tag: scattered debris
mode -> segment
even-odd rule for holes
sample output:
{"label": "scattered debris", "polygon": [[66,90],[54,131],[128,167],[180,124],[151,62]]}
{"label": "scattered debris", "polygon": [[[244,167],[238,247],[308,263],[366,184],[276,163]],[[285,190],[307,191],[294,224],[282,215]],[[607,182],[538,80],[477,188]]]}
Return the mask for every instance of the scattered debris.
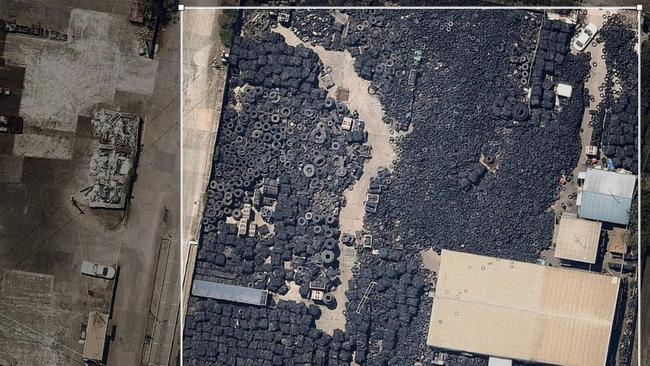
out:
{"label": "scattered debris", "polygon": [[98,109],[93,114],[92,124],[95,137],[99,139],[99,145],[93,154],[90,163],[90,169],[91,189],[84,192],[89,201],[89,208],[100,208],[125,209],[136,167],[139,149],[141,119],[135,115],[104,109]]}

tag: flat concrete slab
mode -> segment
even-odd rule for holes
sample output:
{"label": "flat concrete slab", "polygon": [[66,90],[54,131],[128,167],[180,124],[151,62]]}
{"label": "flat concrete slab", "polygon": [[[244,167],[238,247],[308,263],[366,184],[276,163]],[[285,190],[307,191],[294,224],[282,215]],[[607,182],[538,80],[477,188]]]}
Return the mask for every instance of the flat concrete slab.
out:
{"label": "flat concrete slab", "polygon": [[72,9],[67,33],[69,37],[67,42],[50,41],[38,38],[15,34],[8,34],[5,55],[10,63],[26,67],[25,82],[20,110],[27,126],[67,131],[75,131],[78,115],[83,114],[88,115],[92,105],[99,102],[111,102],[116,89],[142,94],[152,94],[158,62],[141,57],[137,54],[138,43],[133,35],[136,28],[123,16],[80,9]]}
{"label": "flat concrete slab", "polygon": [[20,183],[22,178],[24,158],[20,156],[16,156],[0,154],[0,183]]}
{"label": "flat concrete slab", "polygon": [[71,137],[57,136],[51,136],[40,134],[23,134],[15,136],[14,145],[14,155],[24,157],[67,160],[72,159],[73,151],[74,141]]}

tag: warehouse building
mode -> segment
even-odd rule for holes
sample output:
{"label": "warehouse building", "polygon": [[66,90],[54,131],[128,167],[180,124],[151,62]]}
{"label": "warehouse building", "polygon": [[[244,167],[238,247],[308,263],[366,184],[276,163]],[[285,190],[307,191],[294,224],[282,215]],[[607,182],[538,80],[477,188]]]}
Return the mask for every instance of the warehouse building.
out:
{"label": "warehouse building", "polygon": [[555,252],[555,257],[568,260],[581,262],[591,264],[595,264],[600,240],[601,227],[602,223],[595,221],[591,221],[569,216],[563,215],[557,228],[557,234]]}
{"label": "warehouse building", "polygon": [[605,222],[622,225],[627,225],[629,221],[629,213],[633,198],[636,181],[636,175],[626,174],[598,169],[589,169],[578,178],[584,178],[582,189],[578,194],[576,203],[578,207],[578,213],[580,217]]}
{"label": "warehouse building", "polygon": [[427,340],[427,344],[434,347],[513,360],[572,366],[602,365],[606,362],[620,280],[616,277],[606,276],[584,271],[550,267],[534,264],[443,250],[438,276]]}

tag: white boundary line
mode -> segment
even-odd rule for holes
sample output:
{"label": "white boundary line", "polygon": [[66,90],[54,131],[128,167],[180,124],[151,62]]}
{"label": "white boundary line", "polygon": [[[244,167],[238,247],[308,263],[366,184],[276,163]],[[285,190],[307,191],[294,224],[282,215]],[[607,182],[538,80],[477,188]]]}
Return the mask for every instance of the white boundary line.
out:
{"label": "white boundary line", "polygon": [[638,166],[637,171],[638,176],[637,183],[637,273],[638,278],[637,283],[637,314],[636,318],[637,324],[636,336],[637,342],[637,365],[642,365],[641,360],[641,350],[642,346],[641,339],[641,319],[643,314],[641,312],[641,284],[643,276],[641,265],[641,197],[642,193],[641,184],[642,180],[641,161],[642,154],[641,143],[642,139],[641,132],[641,107],[642,103],[641,86],[641,55],[642,51],[641,36],[641,29],[642,21],[641,16],[642,4],[637,7],[637,38],[638,48],[637,71],[638,76],[637,95],[637,113],[638,117],[637,126],[638,131],[637,152],[637,162]]}
{"label": "white boundary line", "polygon": [[[183,337],[185,316],[184,307],[184,298],[183,294],[184,288],[184,284],[185,262],[190,258],[185,258],[183,262],[184,248],[184,218],[183,207],[184,199],[183,181],[184,175],[183,171],[184,161],[183,155],[184,151],[183,140],[184,142],[183,124],[184,102],[184,96],[183,91],[184,87],[183,70],[183,40],[184,36],[183,27],[183,20],[184,6],[179,4],[180,22],[180,65],[179,69],[180,75],[179,91],[180,105],[180,190],[180,246],[179,276],[180,278],[179,295],[179,299],[180,303],[178,315],[180,319],[179,324],[180,329],[179,336],[179,363],[183,365]],[[189,257],[189,250],[187,256]]]}
{"label": "white boundary line", "polygon": [[[281,10],[288,9],[293,10],[297,9],[310,10],[344,10],[367,9],[412,10],[555,10],[560,9],[573,10],[608,9],[637,11],[637,41],[639,45],[637,64],[638,83],[637,88],[637,108],[638,120],[637,125],[638,169],[637,222],[637,274],[638,278],[637,285],[637,332],[636,336],[638,365],[641,365],[641,281],[643,275],[640,268],[641,240],[641,153],[641,38],[641,15],[642,5],[630,6],[587,6],[583,7],[569,6],[468,6],[370,6],[297,6],[293,7],[279,6],[187,6],[179,3],[180,23],[180,129],[180,199],[181,251],[182,251],[184,219],[183,212],[183,123],[184,109],[183,86],[183,12],[189,10]],[[180,364],[183,365],[183,357],[184,309],[183,284],[184,276],[183,261],[181,261],[181,269],[179,274],[181,279],[180,294],[180,343]]]}
{"label": "white boundary line", "polygon": [[552,10],[563,9],[572,10],[579,9],[583,10],[596,9],[631,10],[637,10],[637,6],[586,6],[582,7],[570,6],[447,6],[353,6],[294,6],[290,7],[284,6],[187,6],[183,5],[183,10],[253,10],[257,9],[264,10],[283,10],[288,9],[293,10],[297,9],[310,10],[344,10],[367,9],[411,10]]}

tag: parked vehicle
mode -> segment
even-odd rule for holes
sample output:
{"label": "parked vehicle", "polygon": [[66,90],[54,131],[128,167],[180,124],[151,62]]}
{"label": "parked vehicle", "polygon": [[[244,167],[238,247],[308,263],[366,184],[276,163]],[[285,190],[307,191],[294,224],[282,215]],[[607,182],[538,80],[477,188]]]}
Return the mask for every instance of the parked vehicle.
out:
{"label": "parked vehicle", "polygon": [[116,270],[112,267],[86,261],[83,261],[81,267],[81,273],[86,275],[108,279],[113,279],[115,276]]}
{"label": "parked vehicle", "polygon": [[23,130],[23,118],[19,117],[0,116],[0,133],[22,134]]}
{"label": "parked vehicle", "polygon": [[579,32],[573,44],[574,48],[578,51],[583,51],[587,47],[598,31],[597,25],[590,23]]}

